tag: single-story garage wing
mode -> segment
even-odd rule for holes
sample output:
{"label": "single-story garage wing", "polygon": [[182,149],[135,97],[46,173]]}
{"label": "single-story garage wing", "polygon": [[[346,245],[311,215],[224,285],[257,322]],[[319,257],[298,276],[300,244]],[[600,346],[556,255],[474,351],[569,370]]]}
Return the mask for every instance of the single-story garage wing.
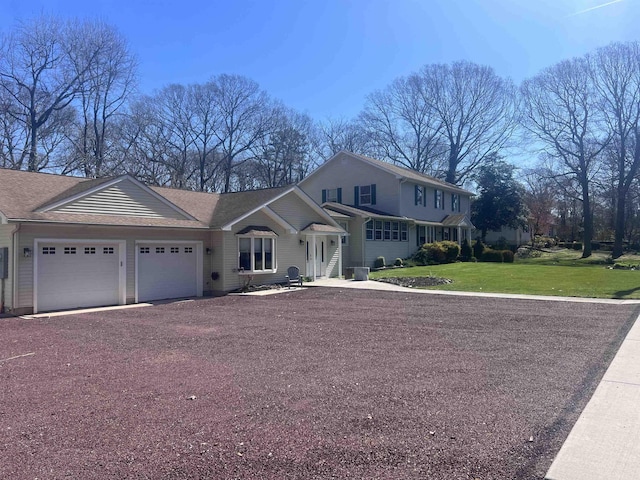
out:
{"label": "single-story garage wing", "polygon": [[[113,305],[216,294],[233,290],[251,283],[285,283],[287,267],[297,264],[307,277],[338,276],[342,266],[341,236],[347,233],[321,208],[296,186],[226,194],[207,193],[148,186],[127,175],[104,179],[91,179],[0,169],[0,252],[6,252],[6,275],[0,267],[0,309],[17,313],[28,313],[90,306]],[[308,230],[310,224],[325,226]]]}

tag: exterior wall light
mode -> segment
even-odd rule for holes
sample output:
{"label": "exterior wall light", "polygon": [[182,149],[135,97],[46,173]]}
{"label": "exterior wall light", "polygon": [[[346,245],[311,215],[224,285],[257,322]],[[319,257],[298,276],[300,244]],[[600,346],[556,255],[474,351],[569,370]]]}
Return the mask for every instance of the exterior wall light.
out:
{"label": "exterior wall light", "polygon": [[205,251],[206,253],[206,255],[211,255],[212,253],[212,249],[208,247],[207,247]]}
{"label": "exterior wall light", "polygon": [[31,248],[27,247],[26,246],[23,250],[23,255],[25,258],[29,258],[32,256],[32,252]]}

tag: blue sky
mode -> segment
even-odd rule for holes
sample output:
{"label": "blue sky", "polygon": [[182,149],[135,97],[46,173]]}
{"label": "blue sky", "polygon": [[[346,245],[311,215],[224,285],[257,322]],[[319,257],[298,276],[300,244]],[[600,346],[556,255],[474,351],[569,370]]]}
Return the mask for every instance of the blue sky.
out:
{"label": "blue sky", "polygon": [[255,80],[268,92],[288,105],[317,119],[353,117],[362,109],[366,95],[389,84],[394,78],[416,71],[425,64],[466,60],[492,66],[498,74],[510,77],[517,82],[560,60],[580,55],[614,41],[639,40],[637,21],[640,17],[640,0],[313,0],[260,1],[256,0],[4,0],[0,5],[0,29],[9,30],[16,21],[44,13],[62,17],[97,18],[114,25],[126,38],[139,60],[140,90],[147,94],[170,83],[204,82],[213,75],[224,73],[240,74]]}

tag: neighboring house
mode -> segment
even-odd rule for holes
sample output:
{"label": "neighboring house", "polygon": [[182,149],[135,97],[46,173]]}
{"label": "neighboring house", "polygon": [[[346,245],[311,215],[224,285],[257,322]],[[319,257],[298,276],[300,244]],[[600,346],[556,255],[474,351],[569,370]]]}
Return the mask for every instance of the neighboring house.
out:
{"label": "neighboring house", "polygon": [[325,211],[297,186],[226,194],[215,194],[146,186],[128,175],[96,180],[0,169],[0,252],[8,251],[7,277],[0,280],[0,302],[6,312],[25,313],[90,306],[127,304],[161,299],[199,296],[231,291],[247,284],[286,282],[287,267],[296,264],[307,277],[337,276],[342,268],[341,237],[346,233]]}
{"label": "neighboring house", "polygon": [[[521,228],[502,227],[500,230],[494,231],[487,231],[485,239],[485,243],[491,245],[504,239],[505,244],[518,246],[532,242],[531,241],[531,236],[530,232]],[[481,236],[481,232],[477,231],[475,236],[480,237]]]}
{"label": "neighboring house", "polygon": [[396,258],[408,258],[423,244],[436,241],[449,240],[460,243],[465,239],[471,240],[472,225],[469,218],[471,192],[427,175],[364,156],[342,151],[331,158],[299,183],[300,188],[323,207],[350,234],[344,238],[343,266],[372,266],[377,256],[383,256],[389,264]]}

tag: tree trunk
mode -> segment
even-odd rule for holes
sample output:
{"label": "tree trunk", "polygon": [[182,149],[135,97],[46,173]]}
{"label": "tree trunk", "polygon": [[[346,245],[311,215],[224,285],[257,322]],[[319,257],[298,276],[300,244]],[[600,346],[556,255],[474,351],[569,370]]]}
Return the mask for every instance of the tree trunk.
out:
{"label": "tree trunk", "polygon": [[593,218],[591,210],[589,193],[588,182],[585,178],[582,182],[583,204],[583,214],[584,218],[583,223],[584,227],[583,236],[583,253],[582,258],[587,258],[591,256],[592,252],[592,247],[591,245],[593,237]]}
{"label": "tree trunk", "polygon": [[623,244],[625,225],[625,214],[626,192],[622,185],[619,185],[617,194],[616,205],[615,230],[614,237],[614,244],[612,254],[613,259],[619,258],[623,253]]}

